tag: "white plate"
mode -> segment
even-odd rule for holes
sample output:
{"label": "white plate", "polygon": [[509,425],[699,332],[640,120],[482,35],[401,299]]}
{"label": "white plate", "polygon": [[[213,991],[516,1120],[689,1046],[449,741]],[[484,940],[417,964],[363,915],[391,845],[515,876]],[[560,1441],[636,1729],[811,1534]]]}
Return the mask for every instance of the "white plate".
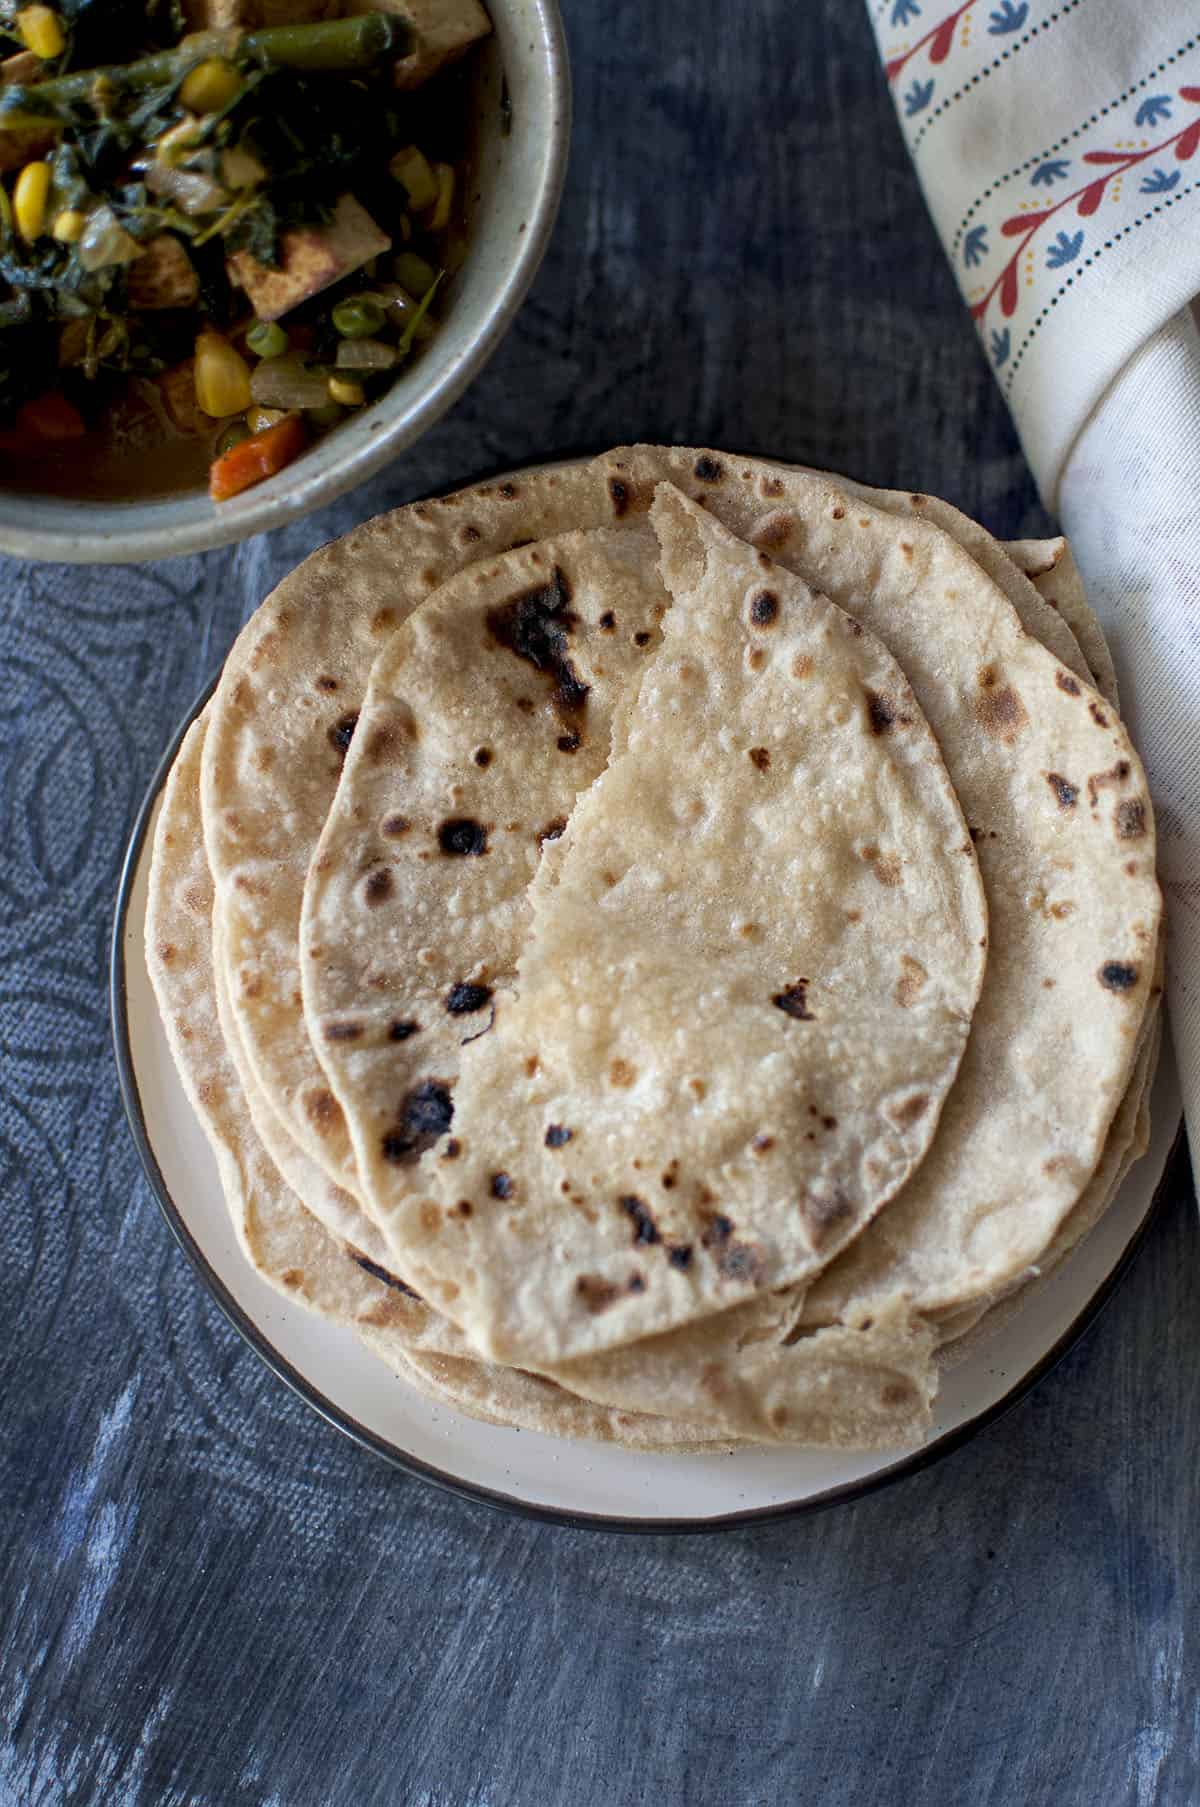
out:
{"label": "white plate", "polygon": [[151,787],[133,835],[118,898],[112,961],[112,1003],[116,1054],[125,1104],[146,1173],[168,1222],[226,1315],[273,1370],[335,1426],[411,1473],[487,1502],[567,1522],[628,1530],[696,1530],[796,1512],[846,1499],[929,1464],[1013,1404],[1060,1359],[1114,1291],[1150,1221],[1179,1126],[1180,1102],[1171,1056],[1165,1053],[1153,1091],[1151,1144],[1104,1218],[1068,1260],[1032,1292],[1020,1312],[960,1365],[944,1374],[930,1441],[919,1450],[859,1453],[759,1448],[718,1455],[650,1455],[487,1426],[413,1394],[347,1332],[320,1320],[275,1292],[252,1271],[238,1249],[210,1149],[185,1097],[169,1053],[145,966],[143,931],[150,849],[160,793],[176,749],[204,697],[184,722]]}

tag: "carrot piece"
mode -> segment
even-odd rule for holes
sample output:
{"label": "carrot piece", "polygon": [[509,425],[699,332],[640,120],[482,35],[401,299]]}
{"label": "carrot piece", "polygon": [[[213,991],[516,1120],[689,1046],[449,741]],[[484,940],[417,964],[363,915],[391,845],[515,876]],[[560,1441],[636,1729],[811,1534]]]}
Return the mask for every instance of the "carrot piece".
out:
{"label": "carrot piece", "polygon": [[32,437],[47,441],[67,440],[82,437],[85,432],[85,424],[78,410],[60,393],[51,391],[24,403],[18,412],[17,426]]}
{"label": "carrot piece", "polygon": [[210,497],[215,501],[225,500],[276,474],[299,455],[307,445],[307,432],[300,414],[291,414],[282,421],[242,441],[214,461],[210,469]]}

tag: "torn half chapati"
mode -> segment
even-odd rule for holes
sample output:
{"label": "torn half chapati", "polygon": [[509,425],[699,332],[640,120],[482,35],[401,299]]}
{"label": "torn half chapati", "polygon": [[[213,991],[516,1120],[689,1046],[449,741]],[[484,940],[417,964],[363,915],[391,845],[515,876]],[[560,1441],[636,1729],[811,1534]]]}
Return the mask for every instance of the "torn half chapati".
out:
{"label": "torn half chapati", "polygon": [[[463,1040],[454,1074],[409,1038],[410,1066],[393,1060],[392,1126],[372,1117],[355,1146],[371,1206],[404,1272],[492,1358],[533,1366],[655,1333],[818,1271],[900,1186],[926,1150],[962,1053],[985,962],[986,918],[973,851],[935,744],[900,670],[880,642],[665,486],[654,513],[671,600],[660,643],[622,705],[623,744],[575,807],[523,945],[518,973],[507,964],[488,1031]],[[415,666],[395,653],[396,687],[421,730],[407,764],[394,767],[389,802],[415,824],[388,867],[401,923],[423,920],[422,891],[441,900],[443,984],[459,971],[458,927],[492,919],[490,857],[435,863],[439,812],[462,786],[475,816],[505,817],[503,770],[468,783],[477,710],[491,723],[486,687],[503,697],[512,681],[512,655],[476,633],[466,661]],[[514,718],[507,739],[535,818],[546,813],[530,780],[554,722]],[[437,1084],[445,1094],[446,1121],[427,1152],[398,1144],[406,1114]],[[568,636],[580,672],[603,651],[605,584]],[[364,806],[349,765],[338,803],[344,817],[379,820],[381,797]],[[352,1126],[361,1113],[343,1067],[341,1101]],[[418,959],[395,960],[387,966],[403,989]]]}

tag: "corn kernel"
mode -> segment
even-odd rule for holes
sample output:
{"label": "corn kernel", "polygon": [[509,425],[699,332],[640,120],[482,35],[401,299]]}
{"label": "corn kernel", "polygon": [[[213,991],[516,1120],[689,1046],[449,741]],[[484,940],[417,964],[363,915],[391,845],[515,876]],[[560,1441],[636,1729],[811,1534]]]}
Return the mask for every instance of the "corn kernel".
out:
{"label": "corn kernel", "polygon": [[365,401],[365,390],[360,382],[340,376],[330,376],[328,383],[328,391],[331,400],[345,406],[354,407],[363,405]]}
{"label": "corn kernel", "polygon": [[414,209],[419,211],[434,204],[438,198],[438,185],[433,171],[423,153],[416,146],[408,146],[393,155],[388,165],[391,176],[402,184],[407,192],[410,204]]}
{"label": "corn kernel", "polygon": [[43,4],[35,4],[20,10],[17,15],[17,22],[21,37],[27,49],[42,60],[49,60],[58,56],[65,47],[65,36],[60,20],[53,9]]}
{"label": "corn kernel", "polygon": [[59,243],[72,244],[77,243],[83,233],[86,222],[86,215],[81,211],[73,209],[65,209],[58,214],[53,223],[52,235]]}
{"label": "corn kernel", "polygon": [[219,112],[231,102],[243,86],[242,78],[235,67],[219,56],[200,61],[186,76],[179,90],[179,97],[183,105],[193,113],[204,114]]}
{"label": "corn kernel", "polygon": [[253,435],[277,425],[286,418],[286,410],[276,409],[255,405],[249,408],[245,415],[245,424]]}
{"label": "corn kernel", "polygon": [[217,418],[246,412],[252,401],[249,366],[236,350],[218,333],[206,328],[196,339],[194,377],[197,404],[202,412]]}
{"label": "corn kernel", "polygon": [[429,230],[433,232],[444,231],[450,222],[455,186],[455,177],[453,168],[449,164],[440,163],[435,166],[434,171],[438,187],[437,196],[429,222]]}
{"label": "corn kernel", "polygon": [[40,236],[44,230],[51,180],[50,166],[44,162],[31,162],[23,167],[17,178],[13,195],[13,211],[17,231],[26,242],[31,242]]}

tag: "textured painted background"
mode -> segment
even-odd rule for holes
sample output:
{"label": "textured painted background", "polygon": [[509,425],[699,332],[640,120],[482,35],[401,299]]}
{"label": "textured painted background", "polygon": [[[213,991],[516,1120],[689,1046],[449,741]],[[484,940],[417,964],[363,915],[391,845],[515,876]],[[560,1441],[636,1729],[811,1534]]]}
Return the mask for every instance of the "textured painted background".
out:
{"label": "textured painted background", "polygon": [[927,223],[876,67],[861,0],[693,0],[689,6],[568,0],[578,106],[573,162],[557,238],[518,326],[470,396],[418,449],[353,499],[251,547],[150,568],[84,573],[0,563],[0,1705],[0,1804],[20,1807],[635,1807],[639,1804],[936,1807],[1192,1807],[1200,1795],[1197,1643],[1200,1243],[1184,1172],[1131,1277],[1084,1345],[1021,1408],[933,1471],[847,1509],[765,1530],[688,1539],[619,1539],[506,1519],[401,1478],[347,1444],[282,1390],[203,1296],[150,1201],[121,1115],[108,1043],[104,970],[118,860],[141,793],[176,720],[253,605],[305,551],[364,515],[492,468],[643,435],[760,451],[942,493],[1008,535],[1044,526],[1008,424]]}

